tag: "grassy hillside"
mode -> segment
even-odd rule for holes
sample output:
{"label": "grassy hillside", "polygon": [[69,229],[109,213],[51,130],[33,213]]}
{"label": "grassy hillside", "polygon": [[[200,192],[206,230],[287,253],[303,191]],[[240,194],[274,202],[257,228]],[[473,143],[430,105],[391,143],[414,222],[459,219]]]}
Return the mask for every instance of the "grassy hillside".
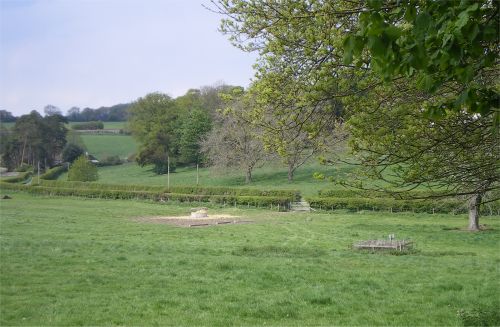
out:
{"label": "grassy hillside", "polygon": [[[458,326],[462,324],[458,311],[465,317],[477,315],[495,322],[495,312],[498,308],[499,276],[500,217],[482,219],[490,230],[479,234],[460,231],[466,216],[394,214],[350,214],[280,213],[268,211],[212,208],[211,212],[237,215],[255,221],[251,224],[226,225],[203,228],[188,228],[137,222],[135,216],[184,215],[189,212],[189,206],[132,201],[114,201],[34,196],[9,192],[13,200],[1,200],[0,233],[0,325],[291,325],[295,326],[345,325]],[[353,243],[364,239],[385,238],[393,232],[399,238],[412,238],[416,243],[416,251],[407,255],[376,254],[355,251],[350,248]]]}
{"label": "grassy hillside", "polygon": [[[294,182],[288,184],[286,168],[274,165],[267,167],[256,169],[254,173],[254,180],[250,185],[245,184],[245,179],[241,172],[233,171],[218,172],[207,168],[200,168],[199,173],[199,185],[204,186],[248,187],[262,189],[290,189],[299,190],[305,195],[316,195],[319,189],[336,187],[330,182],[320,181],[313,178],[313,173],[318,171],[325,172],[329,170],[329,167],[322,166],[314,162],[312,162],[298,169],[296,175]],[[99,169],[99,182],[103,183],[126,184],[163,185],[167,184],[167,175],[156,175],[151,169],[151,167],[141,167],[134,163],[129,163],[118,166],[103,167]],[[196,185],[196,168],[180,168],[170,175],[170,185]],[[63,180],[67,177],[65,174],[59,178]],[[350,169],[348,166],[343,169]]]}
{"label": "grassy hillside", "polygon": [[[104,126],[104,129],[123,129],[126,127],[126,123],[128,123],[124,121],[122,122],[103,122]],[[68,128],[73,125],[77,124],[81,124],[81,122],[70,122]]]}
{"label": "grassy hillside", "polygon": [[117,155],[121,158],[126,158],[137,151],[138,144],[132,136],[128,135],[98,135],[82,134],[81,137],[83,141],[86,146],[89,153],[95,156],[99,159],[105,158],[106,156]]}

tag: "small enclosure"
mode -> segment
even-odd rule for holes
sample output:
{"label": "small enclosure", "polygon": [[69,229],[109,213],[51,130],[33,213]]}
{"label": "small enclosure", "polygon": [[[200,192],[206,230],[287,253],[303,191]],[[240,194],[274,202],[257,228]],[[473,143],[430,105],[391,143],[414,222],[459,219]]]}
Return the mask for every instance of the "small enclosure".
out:
{"label": "small enclosure", "polygon": [[374,251],[377,250],[392,250],[403,251],[408,249],[412,247],[413,243],[411,241],[405,240],[365,240],[367,241],[362,241],[356,244],[354,244],[354,248],[359,249],[366,249]]}

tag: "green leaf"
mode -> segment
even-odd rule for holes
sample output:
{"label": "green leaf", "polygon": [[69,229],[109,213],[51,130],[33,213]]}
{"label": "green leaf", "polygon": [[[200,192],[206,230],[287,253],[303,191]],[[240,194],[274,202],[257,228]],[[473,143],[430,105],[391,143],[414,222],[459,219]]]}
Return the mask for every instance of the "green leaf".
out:
{"label": "green leaf", "polygon": [[430,15],[426,12],[423,12],[416,17],[415,21],[414,32],[417,36],[421,37],[425,36],[431,25],[432,19]]}

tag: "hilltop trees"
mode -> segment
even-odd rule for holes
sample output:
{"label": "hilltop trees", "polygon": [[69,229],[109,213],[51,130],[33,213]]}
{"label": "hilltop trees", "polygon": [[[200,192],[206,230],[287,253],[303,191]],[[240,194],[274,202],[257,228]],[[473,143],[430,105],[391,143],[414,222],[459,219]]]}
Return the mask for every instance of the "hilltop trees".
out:
{"label": "hilltop trees", "polygon": [[178,123],[179,111],[173,99],[164,94],[158,93],[152,93],[132,103],[129,113],[129,123],[130,129],[133,135],[140,143],[139,151],[136,157],[137,162],[142,166],[149,164],[154,164],[154,171],[158,174],[167,173],[167,162],[172,158],[171,162],[174,167],[175,163],[175,157],[176,149],[175,145],[176,139],[176,127]]}
{"label": "hilltop trees", "polygon": [[37,111],[32,111],[30,114],[19,117],[5,143],[4,152],[2,156],[2,161],[9,169],[13,169],[25,163],[35,166],[37,163],[41,163],[41,167],[45,167],[53,165],[59,156],[66,142],[65,138],[67,130],[64,125],[66,121],[63,116],[57,115],[42,117]]}
{"label": "hilltop trees", "polygon": [[141,165],[155,164],[154,171],[159,174],[167,172],[167,161],[170,161],[171,166],[198,164],[201,160],[201,152],[199,143],[212,128],[213,121],[217,110],[222,103],[219,93],[233,88],[225,85],[210,87],[205,87],[200,90],[196,89],[189,89],[185,95],[173,99],[164,94],[158,93],[149,94],[132,103],[129,112],[129,124],[132,134],[141,144],[136,160]]}

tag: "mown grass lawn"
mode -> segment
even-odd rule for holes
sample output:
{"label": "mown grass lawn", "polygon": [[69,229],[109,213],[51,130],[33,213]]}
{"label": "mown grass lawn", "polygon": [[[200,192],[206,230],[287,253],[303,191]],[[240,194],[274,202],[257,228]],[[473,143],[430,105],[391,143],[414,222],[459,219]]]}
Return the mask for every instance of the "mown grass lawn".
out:
{"label": "mown grass lawn", "polygon": [[[256,223],[200,228],[189,228],[135,222],[133,218],[138,216],[183,215],[189,212],[189,204],[162,204],[146,202],[34,196],[10,192],[12,200],[0,200],[0,325],[293,325],[462,325],[456,310],[484,308],[490,311],[498,309],[500,217],[482,218],[489,230],[477,234],[458,230],[466,225],[466,216],[374,213],[353,214],[283,213],[253,209],[211,209],[211,211],[242,216]],[[417,252],[406,255],[374,254],[350,249],[352,243],[360,240],[385,237],[394,232],[398,238],[412,238],[417,244]]]}

